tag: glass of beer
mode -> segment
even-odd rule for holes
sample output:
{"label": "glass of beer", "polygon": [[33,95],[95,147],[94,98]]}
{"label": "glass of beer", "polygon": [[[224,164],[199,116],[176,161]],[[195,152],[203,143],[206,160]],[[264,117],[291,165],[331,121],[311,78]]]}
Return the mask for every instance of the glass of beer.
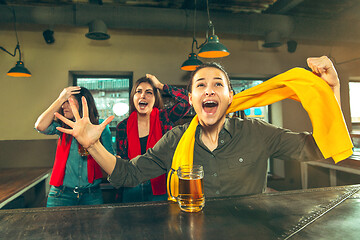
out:
{"label": "glass of beer", "polygon": [[177,170],[177,174],[179,179],[179,190],[177,199],[180,209],[186,212],[198,212],[202,210],[205,204],[205,199],[203,191],[203,181],[204,173],[202,165],[192,165],[194,166],[187,165],[183,165]]}

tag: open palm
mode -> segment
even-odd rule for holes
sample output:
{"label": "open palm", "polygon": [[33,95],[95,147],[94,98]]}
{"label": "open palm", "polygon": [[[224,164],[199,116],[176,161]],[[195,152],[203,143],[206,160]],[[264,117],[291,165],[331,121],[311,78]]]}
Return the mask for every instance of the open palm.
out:
{"label": "open palm", "polygon": [[88,111],[88,106],[85,97],[82,97],[83,111],[83,118],[81,118],[73,100],[70,97],[69,101],[73,114],[75,118],[75,122],[68,119],[58,113],[55,113],[56,117],[57,117],[66,124],[73,129],[68,129],[60,127],[57,127],[58,130],[64,133],[69,134],[75,137],[80,144],[85,148],[89,147],[99,140],[103,131],[107,124],[108,124],[115,118],[112,116],[108,117],[105,121],[98,125],[95,125],[90,122]]}

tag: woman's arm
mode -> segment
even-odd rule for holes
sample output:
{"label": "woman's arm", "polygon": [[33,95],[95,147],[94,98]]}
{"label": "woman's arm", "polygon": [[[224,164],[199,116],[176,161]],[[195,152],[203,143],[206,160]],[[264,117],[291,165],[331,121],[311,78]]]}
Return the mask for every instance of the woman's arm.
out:
{"label": "woman's arm", "polygon": [[[54,113],[59,119],[72,128],[73,129],[67,129],[60,127],[56,128],[60,131],[75,137],[80,144],[86,148],[98,164],[111,176],[117,163],[116,157],[105,149],[99,140],[100,136],[107,124],[108,124],[113,120],[114,116],[108,118],[98,125],[93,125],[90,121],[88,115],[88,108],[86,100],[83,96],[82,98],[83,108],[83,118],[81,118],[75,106],[73,99],[68,99],[76,121],[74,122],[64,117],[58,113]],[[113,177],[127,178],[125,174],[129,174],[129,182],[138,184],[140,181],[149,179],[165,173],[167,168],[170,168],[172,157],[169,157],[170,152],[174,153],[176,146],[173,139],[168,141],[172,146],[171,152],[168,145],[163,144],[161,149],[159,149],[155,152],[149,149],[147,154],[144,156],[137,156],[137,164],[133,164],[133,161],[119,160],[122,164]],[[143,171],[138,170],[143,168]]]}
{"label": "woman's arm", "polygon": [[150,74],[146,74],[146,77],[151,79],[155,87],[159,89],[172,96],[176,101],[175,105],[165,110],[167,114],[167,118],[173,123],[180,119],[187,114],[191,107],[190,103],[189,105],[188,93],[185,89],[179,88],[173,87],[175,86],[166,85],[162,84],[155,76]]}
{"label": "woman's arm", "polygon": [[106,173],[110,175],[113,171],[115,167],[116,162],[116,158],[113,154],[106,150],[106,148],[99,142],[101,141],[98,141],[94,143],[94,144],[87,148],[88,151],[91,155],[97,162],[100,166]]}
{"label": "woman's arm", "polygon": [[35,128],[39,131],[45,131],[52,122],[54,119],[54,113],[58,111],[61,107],[63,103],[69,99],[72,94],[78,94],[80,91],[80,87],[76,86],[71,86],[73,87],[68,87],[63,90],[60,94],[58,98],[49,106],[49,108],[44,111],[38,118],[35,124]]}
{"label": "woman's arm", "polygon": [[190,103],[189,102],[188,93],[185,89],[181,88],[179,88],[169,85],[165,85],[163,89],[165,93],[166,93],[170,95],[174,98],[175,98],[176,102],[173,106],[165,110],[167,111],[169,120],[174,123],[183,117],[187,114],[191,107]]}
{"label": "woman's arm", "polygon": [[155,76],[150,74],[146,74],[146,76],[145,74],[146,78],[152,79],[151,80],[156,88],[160,90],[163,90],[164,84],[159,81]]}

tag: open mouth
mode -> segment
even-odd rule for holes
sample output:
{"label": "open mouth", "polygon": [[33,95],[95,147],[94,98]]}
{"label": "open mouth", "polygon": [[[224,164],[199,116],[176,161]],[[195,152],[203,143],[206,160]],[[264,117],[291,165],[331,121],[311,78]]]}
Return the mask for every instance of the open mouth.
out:
{"label": "open mouth", "polygon": [[141,102],[143,101],[139,102],[139,105],[140,109],[144,109],[148,104],[147,102]]}
{"label": "open mouth", "polygon": [[218,106],[218,102],[210,100],[208,100],[203,102],[202,106],[205,112],[208,113],[212,114],[216,112]]}

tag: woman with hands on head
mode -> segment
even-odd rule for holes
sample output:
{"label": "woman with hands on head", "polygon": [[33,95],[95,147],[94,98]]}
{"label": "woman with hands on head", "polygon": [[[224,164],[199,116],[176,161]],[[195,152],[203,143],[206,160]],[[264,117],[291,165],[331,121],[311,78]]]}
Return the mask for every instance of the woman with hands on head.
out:
{"label": "woman with hands on head", "polygon": [[[306,132],[298,133],[277,127],[257,119],[226,118],[226,110],[233,100],[233,95],[228,74],[217,64],[212,63],[201,65],[192,73],[189,83],[189,100],[197,114],[198,122],[196,128],[193,155],[193,164],[204,165],[204,192],[207,197],[218,197],[225,196],[255,194],[263,192],[266,187],[267,161],[269,157],[291,160],[319,159],[323,157],[313,138],[312,134]],[[57,113],[56,115],[73,129],[58,129],[72,135],[85,146],[95,159],[108,174],[110,183],[116,187],[135,185],[139,183],[170,171],[172,166],[174,153],[181,138],[189,127],[189,124],[178,126],[167,132],[154,147],[149,149],[145,154],[136,157],[129,162],[107,152],[98,139],[102,130],[113,117],[110,117],[98,126],[92,125],[87,118],[87,113],[84,107],[84,119],[75,114],[75,123]],[[340,84],[335,68],[329,58],[325,56],[318,58],[309,58],[307,61],[310,68],[331,87],[336,98],[340,102],[340,96],[339,92]],[[76,110],[74,101],[70,101],[71,106]],[[83,106],[87,101],[83,99]]]}
{"label": "woman with hands on head", "polygon": [[[99,186],[101,182],[102,174],[101,168],[81,144],[72,136],[68,134],[60,132],[55,128],[62,127],[68,130],[68,126],[55,118],[54,114],[59,112],[68,119],[74,120],[76,114],[80,119],[79,110],[82,115],[83,109],[85,109],[88,121],[96,126],[103,121],[99,117],[94,100],[89,90],[85,88],[77,86],[71,86],[64,89],[56,100],[40,115],[35,124],[35,128],[40,132],[47,135],[59,135],[54,165],[50,181],[51,186],[47,201],[47,207],[63,206],[103,204],[102,193]],[[104,127],[99,137],[106,150],[113,154],[110,131],[108,127]],[[81,100],[83,96],[89,103],[84,107]],[[74,105],[70,107],[69,102],[70,98]]]}
{"label": "woman with hands on head", "polygon": [[[130,94],[130,116],[118,124],[116,130],[116,137],[117,153],[121,158],[131,160],[137,156],[145,153],[148,148],[152,148],[163,135],[174,126],[176,122],[189,112],[190,107],[186,90],[169,85],[163,84],[153,75],[147,74],[135,82]],[[167,199],[166,188],[166,174],[160,176],[146,181],[134,187],[125,187],[123,191],[123,195],[122,202],[128,202],[158,201]],[[161,90],[175,99],[175,105],[163,109],[163,104],[160,91]]]}

